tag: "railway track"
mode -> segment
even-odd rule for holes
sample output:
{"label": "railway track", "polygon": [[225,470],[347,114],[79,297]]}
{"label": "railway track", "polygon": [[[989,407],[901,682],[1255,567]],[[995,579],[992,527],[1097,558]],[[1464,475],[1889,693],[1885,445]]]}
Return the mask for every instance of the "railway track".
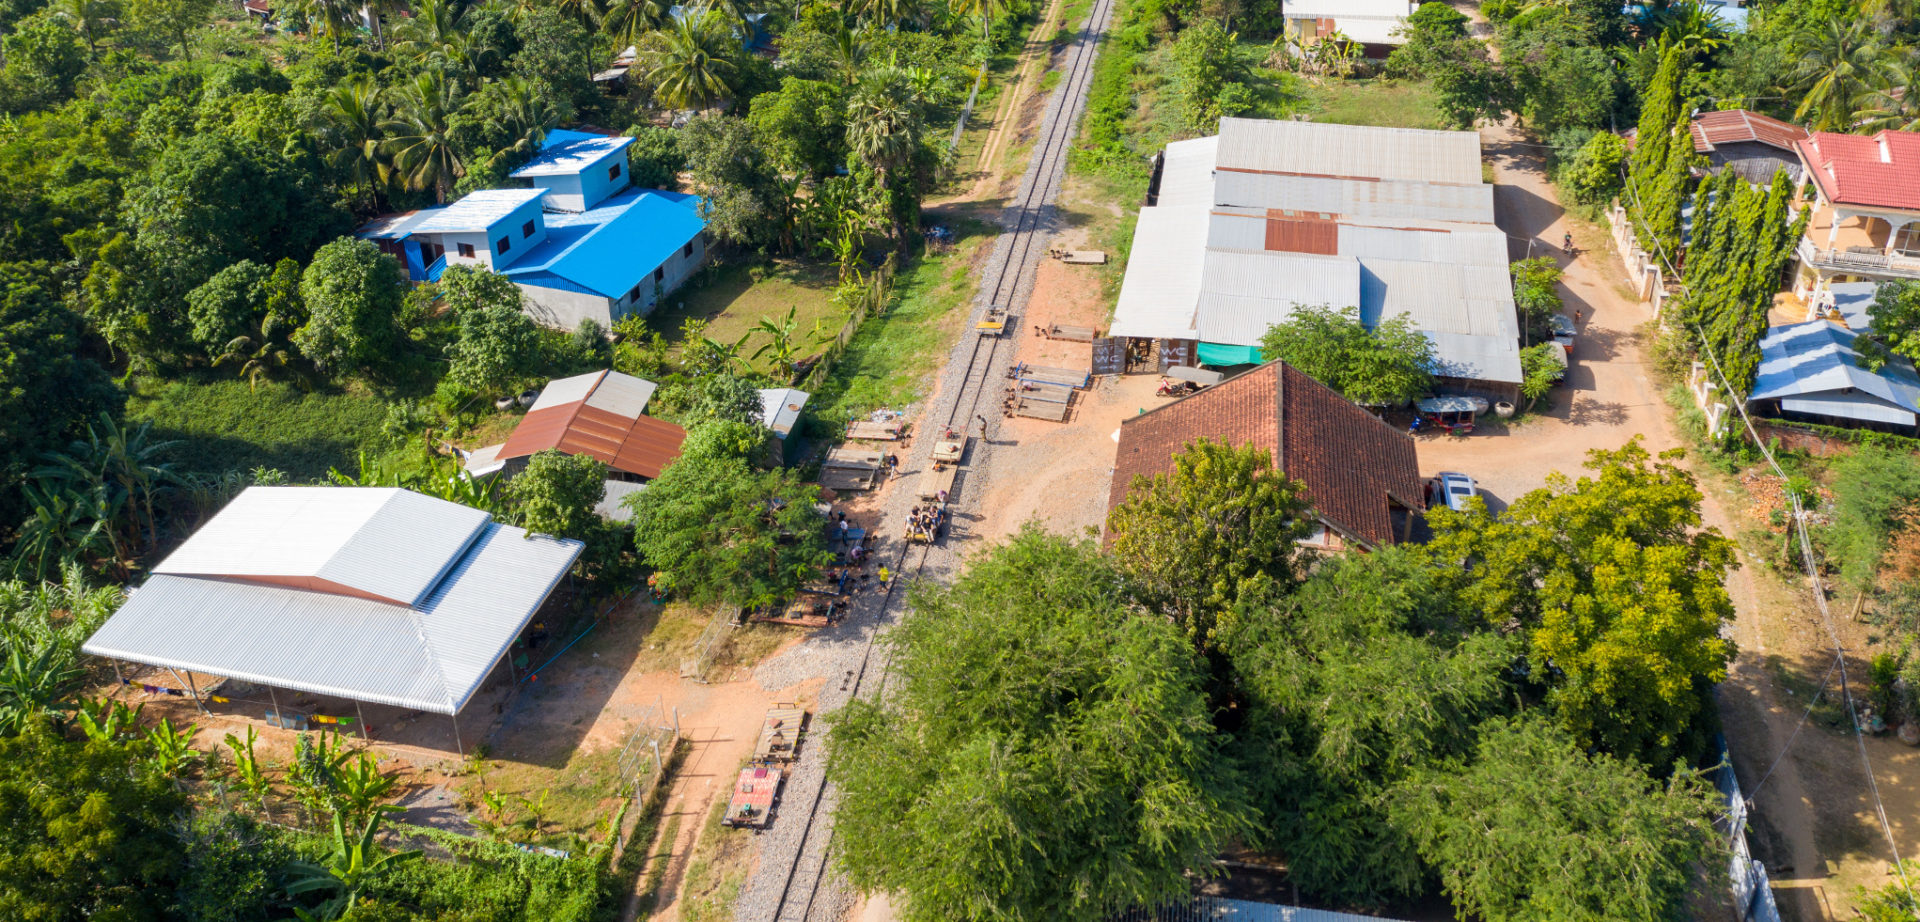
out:
{"label": "railway track", "polygon": [[[967,333],[971,340],[957,386],[943,390],[941,401],[923,424],[922,432],[970,431],[984,404],[999,414],[985,396],[995,389],[994,371],[1002,342],[1019,333],[1028,282],[1054,230],[1048,221],[1062,179],[1066,160],[1091,81],[1093,65],[1116,0],[1096,0],[1065,62],[1066,72],[1043,117],[1042,133],[1016,196],[1003,215],[1004,233],[985,271],[971,321],[976,321],[994,304],[1010,308],[1005,330],[996,337]],[[835,793],[830,779],[816,786],[800,814],[788,807],[779,821],[804,823],[801,840],[786,863],[771,914],[765,916],[742,909],[743,920],[770,919],[774,922],[811,922],[827,916],[819,900],[827,878],[834,833],[832,814]],[[945,542],[919,545],[904,543],[892,559],[895,577],[879,600],[874,628],[866,633],[858,664],[842,682],[849,699],[883,694],[890,658],[876,643],[882,626],[905,603],[906,586],[920,578],[936,555],[953,555],[946,543],[958,539],[957,522],[950,521]],[[983,472],[987,427],[983,426],[953,494],[957,497]],[[936,439],[920,439],[923,453]],[[949,365],[959,361],[958,348]]]}

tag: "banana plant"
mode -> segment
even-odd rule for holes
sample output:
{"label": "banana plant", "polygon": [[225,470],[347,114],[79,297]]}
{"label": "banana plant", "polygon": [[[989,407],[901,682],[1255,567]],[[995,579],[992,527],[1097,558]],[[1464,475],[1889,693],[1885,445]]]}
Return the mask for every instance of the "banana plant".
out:
{"label": "banana plant", "polygon": [[265,775],[266,766],[255,753],[255,745],[258,735],[256,729],[249,724],[244,742],[231,733],[225,735],[224,742],[234,754],[236,779],[249,798],[253,800],[270,822],[272,817],[267,798],[272,788]]}
{"label": "banana plant", "polygon": [[335,812],[332,817],[333,852],[320,862],[296,862],[290,867],[294,878],[285,888],[290,896],[331,890],[334,895],[309,914],[314,919],[336,919],[352,909],[362,893],[399,865],[420,858],[422,853],[418,850],[386,852],[373,841],[380,815],[376,812],[368,817],[357,838],[349,840],[343,815]]}
{"label": "banana plant", "polygon": [[350,817],[357,819],[379,812],[393,811],[399,808],[380,803],[393,789],[397,781],[392,775],[381,774],[374,756],[364,752],[343,765],[335,776],[335,790],[340,811]]}
{"label": "banana plant", "polygon": [[74,720],[88,740],[98,743],[111,743],[123,741],[132,737],[137,726],[139,715],[144,711],[144,703],[137,708],[129,708],[124,703],[108,698],[96,699],[81,699]]}
{"label": "banana plant", "polygon": [[151,751],[146,764],[165,776],[176,778],[198,760],[199,755],[190,745],[191,738],[198,728],[197,724],[189,724],[184,729],[176,730],[169,719],[164,718],[147,732],[145,742]]}

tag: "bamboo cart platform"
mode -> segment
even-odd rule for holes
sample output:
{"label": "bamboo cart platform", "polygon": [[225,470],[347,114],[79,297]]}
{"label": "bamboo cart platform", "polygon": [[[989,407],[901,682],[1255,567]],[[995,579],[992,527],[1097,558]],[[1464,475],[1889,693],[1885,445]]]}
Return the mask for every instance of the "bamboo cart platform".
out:
{"label": "bamboo cart platform", "polygon": [[1017,393],[1020,397],[1044,402],[1061,403],[1071,403],[1074,388],[1063,385],[1028,382],[1022,382],[1018,387]]}
{"label": "bamboo cart platform", "polygon": [[753,758],[755,762],[791,761],[795,759],[806,730],[807,712],[792,703],[777,703],[766,713],[755,749]]}
{"label": "bamboo cart platform", "polygon": [[1032,400],[1021,396],[1013,409],[1015,415],[1058,422],[1065,422],[1069,411],[1069,403]]}
{"label": "bamboo cart platform", "polygon": [[840,447],[829,450],[824,461],[818,482],[823,486],[839,491],[871,489],[883,465],[883,456],[876,451]]}
{"label": "bamboo cart platform", "polygon": [[1024,383],[1049,384],[1076,389],[1083,389],[1090,386],[1092,376],[1086,371],[1046,366],[1028,365],[1023,363],[1016,367],[1014,378]]}
{"label": "bamboo cart platform", "polygon": [[770,824],[772,812],[783,778],[782,770],[773,765],[754,765],[743,769],[740,773],[722,820],[724,825],[739,827],[764,828]]}
{"label": "bamboo cart platform", "polygon": [[864,441],[897,441],[903,439],[907,428],[905,423],[897,420],[891,421],[855,420],[848,423],[847,438]]}
{"label": "bamboo cart platform", "polygon": [[952,465],[946,465],[924,471],[919,475],[917,496],[923,500],[938,500],[942,492],[946,492],[948,500],[952,500],[952,492],[959,467]]}

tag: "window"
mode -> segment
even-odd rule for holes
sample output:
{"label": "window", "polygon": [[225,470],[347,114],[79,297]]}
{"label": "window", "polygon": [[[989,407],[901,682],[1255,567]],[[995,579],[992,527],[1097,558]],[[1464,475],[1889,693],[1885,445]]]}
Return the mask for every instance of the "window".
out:
{"label": "window", "polygon": [[619,179],[621,172],[621,164],[615,163],[609,167],[608,173],[608,177],[610,181]]}
{"label": "window", "polygon": [[473,245],[469,243],[457,243],[458,255],[464,258],[475,258],[475,249]]}
{"label": "window", "polygon": [[658,267],[654,270],[653,277],[655,281],[660,281],[664,279],[664,266]]}
{"label": "window", "polygon": [[535,222],[530,220],[523,224],[522,229],[523,239],[532,236],[535,230]]}
{"label": "window", "polygon": [[510,250],[510,237],[502,237],[497,241],[496,248],[497,253],[504,254]]}
{"label": "window", "polygon": [[626,299],[631,303],[637,303],[639,299],[641,291],[641,285],[637,284],[626,294]]}
{"label": "window", "polygon": [[684,245],[682,253],[683,257],[691,257],[693,250],[693,246],[691,241],[690,241]]}

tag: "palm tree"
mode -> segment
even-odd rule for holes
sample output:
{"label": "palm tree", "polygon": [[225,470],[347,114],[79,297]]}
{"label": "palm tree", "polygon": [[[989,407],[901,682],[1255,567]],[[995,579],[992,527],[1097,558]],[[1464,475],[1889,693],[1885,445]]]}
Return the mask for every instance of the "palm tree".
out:
{"label": "palm tree", "polygon": [[414,850],[386,853],[373,841],[380,815],[377,811],[368,817],[358,837],[348,840],[343,815],[337,812],[332,815],[333,851],[320,863],[298,862],[291,867],[296,877],[286,886],[286,893],[295,896],[318,891],[334,891],[336,895],[323,903],[318,913],[320,918],[336,918],[354,906],[362,892],[399,865],[419,858],[422,852]]}
{"label": "palm tree", "polygon": [[76,31],[80,33],[87,44],[90,56],[97,54],[97,40],[105,25],[113,20],[119,11],[118,6],[110,0],[61,0],[54,9],[55,14],[68,20]]}
{"label": "palm tree", "polygon": [[144,530],[148,548],[158,543],[155,501],[181,480],[173,466],[159,460],[181,443],[153,440],[151,421],[128,429],[103,412],[96,423],[87,425],[85,438],[73,441],[63,452],[45,454],[46,463],[33,474],[47,483],[63,483],[80,492],[102,488],[107,507],[129,513],[123,537],[115,530],[117,549],[130,548],[138,534]]}
{"label": "palm tree", "polygon": [[304,15],[311,28],[317,28],[326,33],[334,48],[338,49],[340,33],[353,31],[360,7],[354,0],[298,0],[300,10]]}
{"label": "palm tree", "polygon": [[414,5],[412,17],[396,28],[395,39],[392,49],[397,56],[416,60],[426,58],[433,53],[466,39],[464,17],[467,8],[456,0],[421,0]]}
{"label": "palm tree", "polygon": [[[849,100],[847,139],[851,153],[873,170],[880,187],[887,190],[894,176],[908,167],[919,146],[924,123],[921,107],[914,98],[910,81],[902,70],[896,67],[880,67],[871,72]],[[897,244],[904,246],[907,239],[899,209],[889,208],[890,225]]]}
{"label": "palm tree", "polygon": [[991,37],[991,19],[1007,9],[1007,0],[950,0],[950,10],[958,16],[978,15],[981,21],[983,37]]}
{"label": "palm tree", "polygon": [[730,81],[738,70],[727,56],[733,39],[719,15],[702,8],[697,8],[647,36],[641,49],[647,77],[660,101],[673,108],[709,109],[732,92]]}
{"label": "palm tree", "polygon": [[1797,65],[1795,83],[1788,88],[1802,95],[1802,101],[1794,117],[1814,130],[1843,131],[1855,126],[1860,105],[1870,88],[1868,80],[1876,72],[1880,51],[1864,19],[1837,17],[1800,37],[1804,48]]}
{"label": "palm tree", "polygon": [[1861,127],[1870,130],[1920,131],[1920,91],[1914,90],[1916,76],[1920,76],[1920,53],[1909,52],[1905,54],[1891,54],[1883,61],[1874,81],[1874,88],[1864,97],[1869,106],[1859,114],[1862,119]]}
{"label": "palm tree", "polygon": [[428,70],[417,75],[412,82],[401,86],[393,115],[380,123],[380,130],[388,136],[382,147],[391,159],[396,176],[408,189],[416,191],[433,188],[437,202],[444,204],[453,184],[465,172],[450,135],[450,122],[459,105],[460,94],[440,71]]}
{"label": "palm tree", "polygon": [[496,167],[511,157],[537,151],[547,132],[559,123],[559,113],[522,77],[516,75],[500,79],[495,85],[503,97],[500,104],[489,112],[487,126],[496,137],[512,138],[511,142],[493,154],[488,166]]}
{"label": "palm tree", "polygon": [[835,41],[831,47],[833,61],[843,80],[850,84],[854,82],[865,65],[868,48],[864,33],[843,26],[833,37]]}
{"label": "palm tree", "polygon": [[1695,0],[1680,0],[1663,9],[1647,14],[1646,26],[1649,30],[1658,32],[1660,41],[1697,58],[1706,56],[1720,49],[1730,38],[1726,25],[1716,10]]}
{"label": "palm tree", "polygon": [[347,173],[353,185],[367,194],[369,205],[377,206],[376,186],[387,183],[389,170],[381,149],[382,94],[379,85],[367,76],[362,75],[332,89],[324,96],[325,133],[330,149],[328,160],[334,167]]}
{"label": "palm tree", "polygon": [[597,26],[610,37],[616,49],[637,48],[644,42],[648,33],[661,27],[667,21],[669,5],[662,0],[608,0],[597,14]]}

